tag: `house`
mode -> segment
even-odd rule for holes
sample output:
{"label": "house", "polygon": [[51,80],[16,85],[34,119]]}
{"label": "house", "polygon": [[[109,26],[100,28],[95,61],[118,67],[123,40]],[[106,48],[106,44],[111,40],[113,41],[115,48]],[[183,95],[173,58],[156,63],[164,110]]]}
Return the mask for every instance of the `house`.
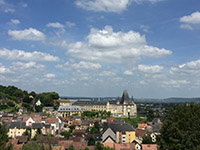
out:
{"label": "house", "polygon": [[49,124],[52,128],[52,130],[51,134],[56,135],[58,134],[60,129],[59,126],[59,119],[57,118],[46,118],[45,120],[45,124]]}
{"label": "house", "polygon": [[147,123],[139,123],[138,126],[139,129],[144,129],[148,126]]}
{"label": "house", "polygon": [[22,150],[23,144],[19,144],[18,142],[19,140],[15,138],[13,139],[9,139],[9,140],[6,144],[6,146],[12,145],[13,146],[12,149],[15,150]]}
{"label": "house", "polygon": [[7,136],[8,134],[8,137],[14,138],[18,136],[22,136],[26,129],[26,123],[24,122],[12,122],[11,124],[7,126],[8,131]]}
{"label": "house", "polygon": [[51,134],[51,128],[50,124],[37,123],[33,123],[32,125],[31,132],[31,138],[35,138],[33,137],[37,134],[38,130],[40,130],[42,134],[48,135],[46,134]]}
{"label": "house", "polygon": [[116,150],[137,150],[135,148],[135,144],[133,143],[103,143],[104,147],[107,147],[112,148]]}
{"label": "house", "polygon": [[26,144],[28,141],[28,136],[17,136],[16,139],[18,139],[18,144]]}
{"label": "house", "polygon": [[72,116],[74,114],[78,114],[80,116],[82,112],[82,110],[80,106],[59,106],[58,110],[57,111],[59,116],[63,117]]}
{"label": "house", "polygon": [[25,122],[27,127],[31,127],[33,123],[41,123],[42,119],[41,116],[37,115],[39,116],[31,115],[27,115],[29,116],[23,116],[23,117],[22,121]]}
{"label": "house", "polygon": [[1,121],[4,123],[8,122],[12,122],[13,118],[15,117],[14,114],[3,114],[2,117]]}
{"label": "house", "polygon": [[103,130],[102,137],[102,143],[132,143],[135,139],[135,130],[131,125],[124,123],[125,124],[120,124],[110,123],[112,124],[108,124],[108,126]]}
{"label": "house", "polygon": [[158,145],[156,144],[142,144],[142,150],[158,150]]}

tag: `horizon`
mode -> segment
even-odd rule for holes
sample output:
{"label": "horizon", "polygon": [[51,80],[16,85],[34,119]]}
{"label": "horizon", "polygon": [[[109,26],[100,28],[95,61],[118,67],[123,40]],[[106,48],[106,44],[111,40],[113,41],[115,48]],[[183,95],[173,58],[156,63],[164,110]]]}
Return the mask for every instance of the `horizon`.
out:
{"label": "horizon", "polygon": [[13,85],[21,89],[38,93],[54,91],[62,95],[69,95],[77,97],[107,97],[120,96],[126,88],[130,96],[136,97],[158,99],[173,97],[185,97],[187,98],[200,97],[200,42],[200,1],[192,0],[173,1],[167,0],[82,0],[67,1],[65,0],[55,1],[50,1],[46,0],[40,1],[31,0],[27,1],[21,0],[12,1],[4,0],[0,0],[0,41],[0,84],[7,86]]}

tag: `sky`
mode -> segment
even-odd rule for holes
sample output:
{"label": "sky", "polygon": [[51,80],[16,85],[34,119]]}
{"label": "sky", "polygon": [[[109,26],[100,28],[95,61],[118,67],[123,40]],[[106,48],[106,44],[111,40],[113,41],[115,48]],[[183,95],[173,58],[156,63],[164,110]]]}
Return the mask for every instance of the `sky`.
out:
{"label": "sky", "polygon": [[130,96],[137,98],[157,98],[180,97],[200,97],[200,6],[200,0],[0,0],[0,84],[5,86],[12,85],[16,86],[24,90],[38,92],[36,93],[55,91],[61,96],[89,96],[94,97],[121,96],[124,90],[127,90]]}

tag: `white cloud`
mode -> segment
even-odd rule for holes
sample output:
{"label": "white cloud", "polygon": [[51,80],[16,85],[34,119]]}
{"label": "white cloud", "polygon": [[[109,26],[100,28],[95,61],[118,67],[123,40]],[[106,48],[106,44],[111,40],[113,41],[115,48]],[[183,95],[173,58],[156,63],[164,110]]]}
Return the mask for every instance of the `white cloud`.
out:
{"label": "white cloud", "polygon": [[41,32],[35,29],[31,28],[23,30],[10,30],[8,31],[8,35],[10,35],[11,36],[13,40],[27,40],[38,41],[45,40],[45,36],[44,33]]}
{"label": "white cloud", "polygon": [[45,68],[45,66],[41,64],[37,64],[36,62],[31,62],[25,63],[19,62],[15,62],[14,61],[13,66],[12,68],[16,71],[30,69],[35,69],[40,70]]}
{"label": "white cloud", "polygon": [[12,71],[8,68],[4,66],[0,63],[0,74],[9,73]]}
{"label": "white cloud", "polygon": [[181,23],[180,28],[185,29],[193,30],[193,27],[191,25],[187,24],[182,24]]}
{"label": "white cloud", "polygon": [[8,8],[4,9],[4,12],[7,13],[11,13],[15,12],[15,9],[11,8]]}
{"label": "white cloud", "polygon": [[6,0],[0,0],[0,9],[6,13],[11,13],[15,12],[15,10],[12,5],[9,4],[4,1]]}
{"label": "white cloud", "polygon": [[13,50],[9,50],[5,48],[1,49],[0,50],[0,58],[8,60],[16,60],[33,61],[45,61],[52,62],[59,61],[59,58],[55,56],[53,56],[49,54],[36,51],[31,52],[27,52],[20,50],[15,49]]}
{"label": "white cloud", "polygon": [[185,75],[192,74],[199,74],[200,72],[200,60],[196,60],[196,61],[187,62],[187,63],[180,65],[176,67],[172,67],[170,71],[172,75],[173,74],[176,73],[187,74]]}
{"label": "white cloud", "polygon": [[77,25],[73,22],[67,21],[66,24],[68,27],[73,27]]}
{"label": "white cloud", "polygon": [[126,75],[133,75],[133,72],[129,70],[127,70],[123,73]]}
{"label": "white cloud", "polygon": [[116,76],[116,73],[109,71],[104,71],[100,73],[99,72],[99,76],[110,76],[108,77],[112,76]]}
{"label": "white cloud", "polygon": [[72,56],[73,57],[86,60],[107,63],[116,63],[129,62],[133,63],[142,57],[158,58],[173,54],[170,50],[163,49],[165,48],[160,49],[156,47],[150,46],[146,44],[145,35],[141,35],[137,32],[133,31],[126,32],[128,33],[122,32],[114,32],[111,26],[105,26],[104,30],[99,30],[92,28],[89,35],[87,37],[87,41],[86,43],[80,42],[72,43],[68,45],[68,49],[67,54]]}
{"label": "white cloud", "polygon": [[48,22],[47,27],[58,28],[64,28],[64,25],[60,24],[62,23],[56,22],[52,22],[54,23],[49,23]]}
{"label": "white cloud", "polygon": [[141,25],[140,28],[145,32],[149,32],[149,26]]}
{"label": "white cloud", "polygon": [[99,65],[101,64],[88,62],[82,61],[78,62],[80,63],[75,63],[67,62],[63,65],[58,65],[55,67],[60,68],[66,70],[73,68],[72,69],[74,68],[77,69],[84,69],[97,70],[101,68],[103,66]]}
{"label": "white cloud", "polygon": [[163,70],[163,66],[155,65],[154,66],[150,65],[138,65],[138,70],[146,73],[159,73]]}
{"label": "white cloud", "polygon": [[141,85],[146,85],[147,83],[143,80],[139,82]]}
{"label": "white cloud", "polygon": [[168,86],[176,88],[178,88],[185,85],[189,84],[190,82],[186,80],[171,80],[167,81],[163,81],[164,86]]}
{"label": "white cloud", "polygon": [[125,10],[130,2],[132,1],[130,0],[76,0],[75,4],[79,7],[87,10],[97,11],[112,12],[121,12]]}
{"label": "white cloud", "polygon": [[198,11],[196,12],[195,12],[188,16],[184,16],[180,18],[180,22],[190,24],[200,24],[200,12]]}
{"label": "white cloud", "polygon": [[97,11],[111,12],[115,12],[119,13],[127,9],[128,5],[129,5],[133,2],[140,4],[140,3],[147,2],[149,2],[154,3],[159,2],[164,0],[76,0],[75,5],[76,3],[76,6],[86,10],[92,11],[96,11],[99,12]]}
{"label": "white cloud", "polygon": [[44,76],[47,78],[53,78],[57,75],[49,73]]}
{"label": "white cloud", "polygon": [[9,21],[13,24],[20,24],[20,21],[17,19],[12,19]]}

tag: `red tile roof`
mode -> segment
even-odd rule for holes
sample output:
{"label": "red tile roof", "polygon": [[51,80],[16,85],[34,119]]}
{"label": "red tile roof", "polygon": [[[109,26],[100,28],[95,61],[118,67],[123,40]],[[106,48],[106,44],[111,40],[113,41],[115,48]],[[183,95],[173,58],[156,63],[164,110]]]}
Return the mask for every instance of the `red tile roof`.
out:
{"label": "red tile roof", "polygon": [[56,118],[47,118],[46,120],[45,118],[45,123],[55,123],[59,120]]}
{"label": "red tile roof", "polygon": [[157,145],[158,144],[142,144],[142,150],[158,150]]}

